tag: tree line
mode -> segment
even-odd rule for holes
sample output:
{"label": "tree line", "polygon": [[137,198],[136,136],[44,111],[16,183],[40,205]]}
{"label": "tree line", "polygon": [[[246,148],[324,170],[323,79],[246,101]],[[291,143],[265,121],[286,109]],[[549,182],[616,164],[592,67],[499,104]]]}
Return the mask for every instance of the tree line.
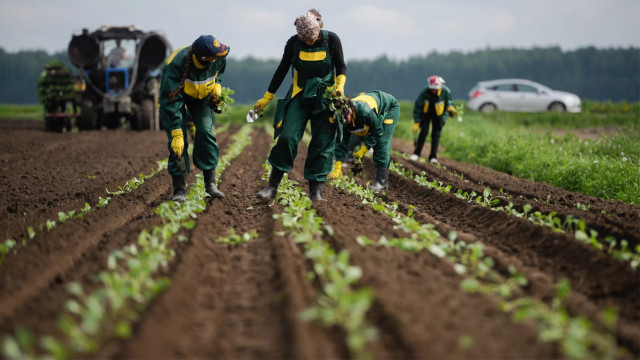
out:
{"label": "tree line", "polygon": [[[362,91],[381,90],[392,94],[401,100],[413,101],[426,84],[428,76],[436,74],[444,78],[455,100],[466,100],[470,89],[479,81],[501,78],[526,78],[543,84],[553,89],[572,92],[587,100],[640,102],[640,48],[603,48],[588,47],[566,52],[557,47],[535,48],[528,49],[505,48],[497,49],[490,48],[465,53],[456,51],[447,53],[433,52],[423,56],[413,56],[406,60],[392,60],[385,56],[370,60],[348,61],[347,66],[347,81],[345,89],[348,95],[355,95]],[[66,52],[50,54],[44,51],[21,51],[10,54],[0,47],[0,103],[19,104],[37,104],[37,81],[47,62],[58,59],[75,71],[68,59]],[[223,85],[235,90],[234,100],[240,103],[251,103],[259,99],[266,90],[280,60],[262,60],[249,57],[240,60],[227,58],[227,69],[222,78]],[[277,92],[277,96],[284,96],[292,78],[288,77]]]}

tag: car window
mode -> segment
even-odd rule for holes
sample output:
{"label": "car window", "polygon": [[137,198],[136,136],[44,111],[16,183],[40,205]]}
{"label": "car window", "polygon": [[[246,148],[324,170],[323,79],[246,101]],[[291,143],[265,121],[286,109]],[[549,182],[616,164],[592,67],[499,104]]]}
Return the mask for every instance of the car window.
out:
{"label": "car window", "polygon": [[492,86],[492,90],[501,91],[515,91],[515,85],[513,84],[500,84],[502,85],[497,85],[493,87]]}
{"label": "car window", "polygon": [[537,88],[527,85],[518,84],[517,87],[517,91],[522,92],[527,92],[536,93],[538,92]]}

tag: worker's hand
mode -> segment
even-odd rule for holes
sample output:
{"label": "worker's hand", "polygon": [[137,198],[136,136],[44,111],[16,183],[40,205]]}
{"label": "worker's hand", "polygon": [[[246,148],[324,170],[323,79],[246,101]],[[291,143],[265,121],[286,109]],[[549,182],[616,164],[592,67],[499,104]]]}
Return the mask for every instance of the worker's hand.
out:
{"label": "worker's hand", "polygon": [[454,106],[449,106],[451,107],[448,107],[447,111],[449,115],[450,116],[452,117],[458,114],[458,113]]}
{"label": "worker's hand", "polygon": [[222,89],[221,85],[219,83],[215,83],[212,88],[212,92],[211,93],[215,101],[219,99],[221,95]]}
{"label": "worker's hand", "polygon": [[342,162],[340,161],[336,161],[334,164],[334,166],[333,171],[329,173],[328,178],[328,179],[332,180],[333,179],[341,178],[343,177],[342,166]]}
{"label": "worker's hand", "polygon": [[171,148],[178,158],[181,158],[182,152],[183,154],[184,144],[184,139],[182,129],[176,129],[171,131],[172,139],[171,144]]}
{"label": "worker's hand", "polygon": [[420,123],[414,123],[412,129],[414,135],[419,131],[420,127]]}
{"label": "worker's hand", "polygon": [[274,97],[274,94],[267,91],[260,100],[258,100],[254,106],[254,110],[258,112],[260,112],[264,110],[264,109]]}
{"label": "worker's hand", "polygon": [[346,75],[342,74],[337,76],[335,81],[336,89],[334,93],[335,95],[340,96],[344,95],[344,89],[346,81]]}
{"label": "worker's hand", "polygon": [[366,153],[367,153],[368,149],[365,145],[362,145],[359,150],[353,153],[354,158],[363,158]]}

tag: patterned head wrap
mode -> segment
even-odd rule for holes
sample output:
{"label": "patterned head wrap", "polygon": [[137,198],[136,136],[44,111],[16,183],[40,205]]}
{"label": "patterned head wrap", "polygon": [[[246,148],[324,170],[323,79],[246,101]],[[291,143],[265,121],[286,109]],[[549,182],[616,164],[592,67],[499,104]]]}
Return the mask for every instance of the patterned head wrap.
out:
{"label": "patterned head wrap", "polygon": [[294,24],[299,38],[304,42],[314,40],[319,34],[321,26],[317,19],[316,15],[308,11],[306,13],[301,15],[295,20]]}

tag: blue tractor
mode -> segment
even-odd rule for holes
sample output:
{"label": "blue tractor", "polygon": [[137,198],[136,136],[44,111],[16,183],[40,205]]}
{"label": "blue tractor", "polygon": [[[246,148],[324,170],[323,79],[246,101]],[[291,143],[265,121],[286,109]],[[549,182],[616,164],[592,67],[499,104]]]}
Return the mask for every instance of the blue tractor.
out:
{"label": "blue tractor", "polygon": [[160,129],[157,102],[159,91],[160,70],[172,50],[170,45],[164,36],[157,32],[145,32],[134,26],[103,26],[92,32],[85,28],[80,35],[73,35],[68,47],[68,55],[71,63],[77,67],[84,84],[80,97],[81,115],[75,120],[79,130],[93,130],[102,128],[115,129],[127,124],[134,130]]}

